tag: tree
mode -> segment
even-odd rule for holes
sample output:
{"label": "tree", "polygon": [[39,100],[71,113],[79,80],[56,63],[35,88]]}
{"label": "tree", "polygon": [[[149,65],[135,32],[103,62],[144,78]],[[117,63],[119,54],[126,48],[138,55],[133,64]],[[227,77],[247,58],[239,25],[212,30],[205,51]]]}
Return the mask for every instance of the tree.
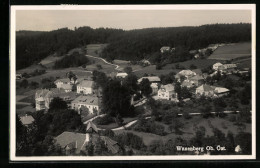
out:
{"label": "tree", "polygon": [[128,75],[132,73],[133,70],[131,69],[133,68],[128,66],[124,68],[124,73],[125,71]]}
{"label": "tree", "polygon": [[72,78],[74,83],[75,84],[77,80],[77,76],[75,74]]}
{"label": "tree", "polygon": [[207,104],[205,106],[201,108],[201,111],[203,118],[207,118],[211,115],[211,111],[212,109],[211,105]]}
{"label": "tree", "polygon": [[129,74],[128,77],[127,75],[123,81],[123,85],[130,91],[131,95],[135,94],[137,92],[138,88],[137,80],[137,76],[133,74]]}
{"label": "tree", "polygon": [[33,89],[35,89],[39,87],[39,83],[37,82],[32,81],[30,84]]}
{"label": "tree", "polygon": [[58,97],[54,97],[52,101],[50,103],[49,107],[49,111],[62,110],[67,109],[68,107],[66,102],[60,98]]}
{"label": "tree", "polygon": [[[130,98],[131,98],[129,90],[123,85],[121,85],[121,83],[119,80],[115,79],[110,81],[109,81],[103,90],[102,103],[103,101],[103,111],[116,119],[120,119],[120,116],[125,116],[130,115],[131,111],[132,113],[130,106]],[[121,121],[119,120],[118,120],[116,121]]]}
{"label": "tree", "polygon": [[29,82],[25,79],[24,78],[20,84],[20,87],[27,88],[29,84]]}
{"label": "tree", "polygon": [[108,79],[105,73],[98,71],[94,70],[93,73],[93,79],[95,82],[98,88],[99,87],[104,88],[107,84],[108,83]]}
{"label": "tree", "polygon": [[149,97],[152,92],[152,89],[150,85],[150,81],[149,80],[145,78],[146,79],[144,79],[140,82],[139,87],[141,91],[141,92],[144,96]]}

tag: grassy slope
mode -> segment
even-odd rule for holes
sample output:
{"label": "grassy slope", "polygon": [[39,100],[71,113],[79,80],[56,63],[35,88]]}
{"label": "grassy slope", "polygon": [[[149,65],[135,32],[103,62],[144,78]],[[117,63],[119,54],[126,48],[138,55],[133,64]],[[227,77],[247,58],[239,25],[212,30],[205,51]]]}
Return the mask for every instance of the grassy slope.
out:
{"label": "grassy slope", "polygon": [[247,42],[243,43],[234,43],[236,44],[222,46],[216,49],[213,53],[209,58],[210,59],[228,60],[241,57],[250,56],[251,56],[251,44],[250,42]]}

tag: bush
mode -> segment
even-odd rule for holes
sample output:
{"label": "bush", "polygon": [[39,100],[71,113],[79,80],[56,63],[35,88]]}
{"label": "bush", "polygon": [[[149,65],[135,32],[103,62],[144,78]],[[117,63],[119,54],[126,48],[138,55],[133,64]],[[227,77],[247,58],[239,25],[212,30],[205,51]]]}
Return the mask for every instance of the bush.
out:
{"label": "bush", "polygon": [[164,126],[157,124],[153,121],[149,120],[150,121],[143,120],[139,120],[137,124],[134,128],[135,131],[137,131],[151,133],[159,135],[166,135],[166,132],[164,130]]}
{"label": "bush", "polygon": [[97,118],[98,119],[95,119],[96,124],[99,125],[107,125],[114,122],[114,120],[111,116],[107,115],[105,115],[105,116]]}

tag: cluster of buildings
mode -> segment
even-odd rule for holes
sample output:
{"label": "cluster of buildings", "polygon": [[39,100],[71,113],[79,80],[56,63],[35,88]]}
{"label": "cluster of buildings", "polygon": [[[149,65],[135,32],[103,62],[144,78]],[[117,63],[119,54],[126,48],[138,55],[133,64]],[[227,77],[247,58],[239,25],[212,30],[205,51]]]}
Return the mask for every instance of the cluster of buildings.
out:
{"label": "cluster of buildings", "polygon": [[[90,80],[82,79],[78,79],[74,81],[72,81],[68,78],[61,78],[63,79],[58,79],[54,82],[57,88],[45,89],[41,89],[36,91],[35,96],[35,101],[36,111],[43,110],[48,110],[49,108],[50,103],[53,99],[54,97],[58,97],[62,99],[67,103],[70,108],[75,110],[79,112],[80,114],[80,110],[83,106],[87,108],[91,114],[95,112],[99,112],[100,108],[100,96],[98,96],[98,93],[95,93],[94,85],[94,81]],[[74,84],[76,86],[76,90],[72,92],[72,88]]]}
{"label": "cluster of buildings", "polygon": [[168,46],[163,46],[162,48],[161,46],[160,52],[162,53],[171,52],[175,51],[175,48],[172,48]]}

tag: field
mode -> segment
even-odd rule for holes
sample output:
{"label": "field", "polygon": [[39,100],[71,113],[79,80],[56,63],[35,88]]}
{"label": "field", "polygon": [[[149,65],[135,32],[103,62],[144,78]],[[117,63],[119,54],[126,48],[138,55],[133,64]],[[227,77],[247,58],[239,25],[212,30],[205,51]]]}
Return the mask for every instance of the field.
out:
{"label": "field", "polygon": [[86,51],[87,49],[87,54],[94,56],[99,56],[99,55],[103,49],[108,45],[106,44],[89,44],[88,46],[87,44]]}
{"label": "field", "polygon": [[[216,118],[210,118],[206,119],[201,117],[202,116],[193,116],[191,119],[187,120],[181,117],[179,119],[183,124],[184,122],[184,126],[182,130],[183,134],[182,135],[178,135],[174,133],[170,133],[165,136],[162,136],[150,133],[140,132],[135,131],[131,130],[121,130],[113,131],[117,134],[120,134],[126,132],[130,132],[142,138],[145,145],[149,145],[154,141],[161,141],[164,143],[171,139],[172,140],[173,140],[177,137],[181,137],[186,140],[188,140],[194,136],[195,134],[195,128],[201,126],[205,127],[206,131],[206,135],[212,136],[213,134],[213,130],[211,127],[211,125],[216,128],[217,128],[227,135],[228,131],[230,131],[235,135],[240,131],[239,127],[234,125],[234,123],[229,121],[228,119],[229,115],[225,118],[220,118],[214,117]],[[251,133],[251,124],[246,123],[245,126],[244,132],[248,132]]]}
{"label": "field", "polygon": [[49,69],[50,68],[52,68],[55,62],[56,61],[57,61],[63,58],[65,56],[59,56],[59,57],[52,55],[49,56],[43,59],[40,63],[41,64],[45,66],[45,67]]}
{"label": "field", "polygon": [[251,44],[250,42],[246,42],[244,43],[238,43],[226,45],[220,47],[215,50],[212,55],[210,55],[208,59],[226,60],[232,60],[236,59],[241,58],[251,57]]}
{"label": "field", "polygon": [[212,65],[217,62],[222,62],[212,59],[192,59],[194,60],[190,60],[183,62],[176,63],[170,64],[168,64],[165,66],[160,70],[156,70],[156,66],[154,65],[149,66],[145,67],[144,68],[140,70],[135,72],[135,73],[138,77],[142,77],[144,73],[148,74],[152,74],[157,75],[159,76],[163,74],[167,74],[171,72],[176,72],[176,73],[180,71],[179,69],[175,69],[175,65],[178,64],[181,66],[183,66],[187,69],[189,69],[190,65],[192,64],[196,66],[197,66],[198,69],[202,69]]}

